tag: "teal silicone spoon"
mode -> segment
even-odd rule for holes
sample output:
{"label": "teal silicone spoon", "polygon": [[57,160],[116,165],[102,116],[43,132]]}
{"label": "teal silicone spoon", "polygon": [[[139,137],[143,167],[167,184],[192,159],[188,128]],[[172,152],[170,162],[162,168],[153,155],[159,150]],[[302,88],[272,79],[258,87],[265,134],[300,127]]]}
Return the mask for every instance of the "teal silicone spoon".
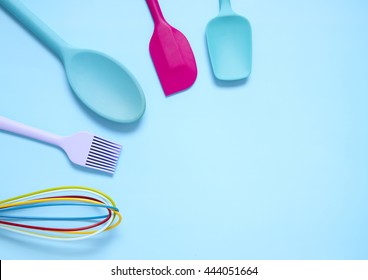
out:
{"label": "teal silicone spoon", "polygon": [[220,11],[219,15],[208,23],[206,30],[207,45],[213,72],[217,79],[228,81],[245,79],[250,75],[252,66],[252,38],[251,25],[247,19],[234,13],[231,7],[230,0],[220,0]]}
{"label": "teal silicone spoon", "polygon": [[145,110],[145,98],[142,89],[131,73],[123,66],[115,60],[104,54],[96,51],[73,48],[65,42],[46,25],[32,13],[18,0],[0,0],[0,5],[18,20],[21,24],[27,28],[45,45],[58,57],[64,66],[65,72],[70,85],[74,92],[85,105],[93,111],[106,119],[121,123],[130,123],[139,119],[143,114]]}

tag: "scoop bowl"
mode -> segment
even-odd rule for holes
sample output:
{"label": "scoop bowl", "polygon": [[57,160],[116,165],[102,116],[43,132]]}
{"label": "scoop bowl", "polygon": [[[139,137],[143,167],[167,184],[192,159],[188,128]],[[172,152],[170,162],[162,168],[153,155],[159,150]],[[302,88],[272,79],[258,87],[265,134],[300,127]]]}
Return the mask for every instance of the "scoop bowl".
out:
{"label": "scoop bowl", "polygon": [[209,22],[206,28],[206,37],[208,50],[213,72],[217,79],[228,81],[245,79],[250,75],[252,67],[252,36],[251,25],[247,19],[233,12],[229,1],[220,1],[220,14]]}

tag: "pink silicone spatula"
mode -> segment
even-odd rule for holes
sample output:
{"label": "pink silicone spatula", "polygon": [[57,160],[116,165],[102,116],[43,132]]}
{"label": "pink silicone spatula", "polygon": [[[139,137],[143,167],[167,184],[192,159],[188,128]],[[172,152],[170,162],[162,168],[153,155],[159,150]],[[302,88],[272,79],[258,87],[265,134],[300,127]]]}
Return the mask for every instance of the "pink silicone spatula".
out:
{"label": "pink silicone spatula", "polygon": [[157,0],[146,0],[148,6],[153,18],[155,25],[154,32],[150,42],[150,53],[164,92],[166,96],[182,91],[190,87],[195,82],[197,75],[197,68],[195,58],[191,47],[186,37],[178,30],[169,25],[164,18]]}

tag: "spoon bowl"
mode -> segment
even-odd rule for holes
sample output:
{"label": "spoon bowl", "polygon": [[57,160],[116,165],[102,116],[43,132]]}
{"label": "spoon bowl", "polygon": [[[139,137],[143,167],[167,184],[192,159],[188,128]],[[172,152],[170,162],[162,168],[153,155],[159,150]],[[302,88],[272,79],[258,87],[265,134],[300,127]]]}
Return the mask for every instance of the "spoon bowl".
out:
{"label": "spoon bowl", "polygon": [[90,109],[105,118],[116,122],[129,123],[136,121],[142,116],[145,110],[145,100],[142,89],[136,80],[125,67],[113,59],[99,52],[88,50],[73,50],[69,56],[65,60],[64,64],[67,77],[70,85],[74,92],[85,105]]}

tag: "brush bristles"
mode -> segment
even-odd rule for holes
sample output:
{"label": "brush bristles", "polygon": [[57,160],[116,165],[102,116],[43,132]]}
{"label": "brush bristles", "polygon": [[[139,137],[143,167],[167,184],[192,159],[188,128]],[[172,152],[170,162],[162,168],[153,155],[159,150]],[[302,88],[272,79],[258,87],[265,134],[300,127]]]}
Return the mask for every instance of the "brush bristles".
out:
{"label": "brush bristles", "polygon": [[117,163],[120,153],[121,149],[121,145],[114,143],[98,137],[94,136],[89,152],[85,165],[92,168],[107,172],[113,174],[115,171]]}

